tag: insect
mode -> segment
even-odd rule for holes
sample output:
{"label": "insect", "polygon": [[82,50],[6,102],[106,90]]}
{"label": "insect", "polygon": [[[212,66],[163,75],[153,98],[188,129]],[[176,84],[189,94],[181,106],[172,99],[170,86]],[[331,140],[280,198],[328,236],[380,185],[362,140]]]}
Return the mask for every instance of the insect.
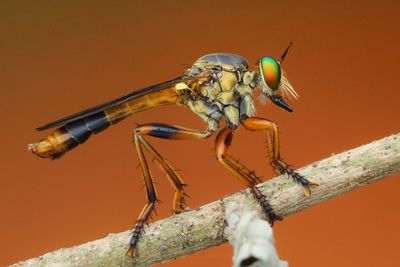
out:
{"label": "insect", "polygon": [[[270,148],[269,155],[270,163],[278,175],[285,173],[303,186],[305,195],[311,195],[310,187],[318,185],[306,179],[287,164],[280,158],[278,129],[275,123],[266,119],[255,117],[254,91],[260,90],[261,101],[268,99],[285,110],[292,112],[291,108],[284,100],[299,97],[288,81],[285,73],[280,67],[291,45],[290,43],[278,61],[272,57],[263,57],[258,62],[258,69],[254,71],[249,70],[249,65],[246,59],[238,55],[226,53],[209,54],[201,57],[180,76],[174,79],[131,92],[127,95],[47,124],[38,128],[39,131],[59,127],[38,143],[27,146],[31,151],[40,157],[53,159],[58,158],[71,149],[83,143],[92,135],[102,131],[131,115],[156,107],[174,104],[188,108],[207,123],[206,130],[197,130],[161,123],[149,123],[140,125],[134,129],[133,140],[140,165],[146,190],[147,202],[142,210],[134,227],[127,254],[135,257],[137,243],[144,227],[154,210],[157,198],[153,180],[144,153],[146,151],[155,158],[175,189],[173,204],[173,212],[179,213],[185,210],[185,184],[174,169],[144,137],[149,136],[166,139],[180,140],[189,139],[206,139],[216,133],[215,149],[217,160],[251,190],[272,223],[283,218],[274,212],[266,198],[255,185],[262,180],[255,173],[226,153],[232,141],[234,131],[241,125],[248,130],[265,132]],[[225,126],[221,127],[220,122],[225,117]]]}

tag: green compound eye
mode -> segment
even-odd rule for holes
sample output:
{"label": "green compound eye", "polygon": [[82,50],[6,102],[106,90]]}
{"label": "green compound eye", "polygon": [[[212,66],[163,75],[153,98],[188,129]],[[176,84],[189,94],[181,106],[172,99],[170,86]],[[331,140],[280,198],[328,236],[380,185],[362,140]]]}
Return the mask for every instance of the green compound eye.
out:
{"label": "green compound eye", "polygon": [[263,57],[260,61],[259,65],[260,71],[261,74],[266,85],[273,90],[279,89],[278,88],[280,83],[281,77],[281,71],[279,63],[273,58],[269,57]]}

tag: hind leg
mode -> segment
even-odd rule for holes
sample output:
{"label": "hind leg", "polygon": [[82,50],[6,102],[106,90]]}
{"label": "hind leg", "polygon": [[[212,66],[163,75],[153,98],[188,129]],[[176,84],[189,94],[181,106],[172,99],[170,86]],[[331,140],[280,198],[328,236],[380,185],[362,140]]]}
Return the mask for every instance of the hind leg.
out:
{"label": "hind leg", "polygon": [[148,202],[147,203],[140,214],[134,229],[130,244],[130,247],[127,254],[134,257],[136,253],[136,247],[140,234],[148,220],[151,216],[151,212],[154,210],[154,206],[157,199],[152,177],[145,159],[142,148],[146,149],[158,162],[162,171],[166,174],[168,178],[175,190],[175,194],[173,204],[173,209],[175,213],[179,213],[183,211],[185,202],[184,197],[185,196],[184,189],[185,184],[173,168],[157,151],[157,150],[146,141],[143,136],[147,135],[160,138],[176,140],[195,139],[204,139],[212,135],[213,131],[201,131],[188,129],[178,126],[163,124],[152,123],[139,126],[134,130],[134,141],[144,178]]}
{"label": "hind leg", "polygon": [[183,189],[185,185],[183,181],[179,176],[170,164],[159,154],[157,150],[146,141],[143,136],[147,135],[159,138],[174,140],[203,139],[207,138],[214,133],[211,131],[201,131],[189,129],[183,127],[172,125],[157,123],[150,124],[145,124],[140,126],[135,129],[135,134],[145,149],[156,159],[159,164],[161,169],[167,176],[167,177],[176,191],[174,196],[173,209],[176,214],[184,210],[183,206],[185,193],[184,193]]}
{"label": "hind leg", "polygon": [[136,256],[136,246],[140,235],[145,225],[151,217],[151,213],[155,210],[155,202],[157,201],[157,197],[152,176],[150,172],[139,140],[138,136],[134,135],[134,142],[137,154],[140,164],[143,176],[146,192],[147,202],[141,212],[134,227],[134,228],[130,242],[130,246],[126,254],[132,257]]}

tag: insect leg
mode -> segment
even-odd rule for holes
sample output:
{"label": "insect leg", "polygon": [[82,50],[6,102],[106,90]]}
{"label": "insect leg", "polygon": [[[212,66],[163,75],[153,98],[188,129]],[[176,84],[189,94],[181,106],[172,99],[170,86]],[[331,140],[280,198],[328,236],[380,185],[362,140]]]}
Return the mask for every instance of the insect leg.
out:
{"label": "insect leg", "polygon": [[267,131],[267,142],[271,150],[269,153],[270,163],[274,169],[278,174],[286,173],[303,186],[305,195],[310,195],[311,193],[310,186],[318,186],[318,184],[314,182],[308,180],[301,175],[297,172],[292,169],[289,165],[282,160],[280,156],[279,143],[279,133],[277,125],[273,122],[268,120],[254,117],[250,117],[242,121],[243,126],[250,130],[262,130]]}
{"label": "insect leg", "polygon": [[146,204],[142,210],[137,220],[137,222],[134,228],[130,242],[130,246],[126,254],[132,257],[136,256],[136,246],[140,235],[145,225],[149,219],[155,207],[155,203],[157,199],[156,193],[152,177],[145,158],[139,139],[137,135],[134,135],[134,142],[136,150],[142,171],[146,192],[147,200]]}
{"label": "insect leg", "polygon": [[184,195],[185,197],[184,188],[185,184],[178,174],[168,162],[158,153],[156,149],[147,142],[141,135],[147,135],[160,138],[167,139],[177,140],[194,139],[203,139],[207,138],[214,133],[211,131],[201,131],[189,129],[183,127],[165,124],[157,123],[152,123],[139,126],[135,130],[135,134],[143,146],[157,161],[171,183],[175,190],[175,194],[173,204],[173,209],[175,213],[179,213],[184,211]]}
{"label": "insect leg", "polygon": [[136,246],[141,232],[151,213],[154,209],[154,206],[157,199],[152,177],[143,153],[142,146],[154,157],[160,165],[161,169],[165,172],[168,178],[176,191],[174,197],[173,208],[175,213],[178,213],[184,210],[184,198],[185,194],[183,189],[185,185],[183,181],[172,167],[141,135],[148,135],[160,138],[177,140],[194,139],[204,139],[212,135],[213,131],[202,131],[187,129],[182,127],[171,125],[156,123],[138,126],[135,130],[134,137],[135,148],[137,152],[145,182],[148,203],[147,203],[140,214],[134,229],[127,255],[134,256],[136,255]]}
{"label": "insect leg", "polygon": [[260,181],[258,177],[256,177],[253,171],[251,171],[238,161],[234,160],[231,156],[227,155],[227,151],[232,142],[233,134],[233,130],[230,128],[225,128],[218,133],[215,145],[216,149],[217,159],[222,165],[230,171],[243,183],[250,188],[253,194],[259,202],[261,206],[268,216],[268,220],[272,226],[275,220],[282,220],[282,218],[274,212],[268,201],[264,195],[260,192],[256,185]]}
{"label": "insect leg", "polygon": [[185,208],[184,209],[185,202],[184,195],[185,197],[184,188],[186,185],[177,173],[169,163],[156,151],[154,147],[153,147],[140,135],[138,138],[148,152],[156,159],[159,164],[161,169],[167,176],[172,185],[175,190],[173,205],[173,209],[174,213],[178,213],[182,212]]}

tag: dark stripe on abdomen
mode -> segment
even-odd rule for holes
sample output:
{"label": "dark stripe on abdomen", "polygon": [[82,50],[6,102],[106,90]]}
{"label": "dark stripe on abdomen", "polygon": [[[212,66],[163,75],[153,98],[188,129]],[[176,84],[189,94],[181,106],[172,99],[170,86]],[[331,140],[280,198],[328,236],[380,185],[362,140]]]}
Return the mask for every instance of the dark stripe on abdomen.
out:
{"label": "dark stripe on abdomen", "polygon": [[66,124],[65,127],[66,130],[73,140],[80,144],[84,143],[90,136],[104,130],[110,126],[110,124],[104,112],[98,113],[85,118]]}
{"label": "dark stripe on abdomen", "polygon": [[84,119],[83,119],[87,127],[91,132],[95,134],[104,130],[110,126],[111,125],[105,113],[104,112],[100,112],[100,113],[95,114]]}

